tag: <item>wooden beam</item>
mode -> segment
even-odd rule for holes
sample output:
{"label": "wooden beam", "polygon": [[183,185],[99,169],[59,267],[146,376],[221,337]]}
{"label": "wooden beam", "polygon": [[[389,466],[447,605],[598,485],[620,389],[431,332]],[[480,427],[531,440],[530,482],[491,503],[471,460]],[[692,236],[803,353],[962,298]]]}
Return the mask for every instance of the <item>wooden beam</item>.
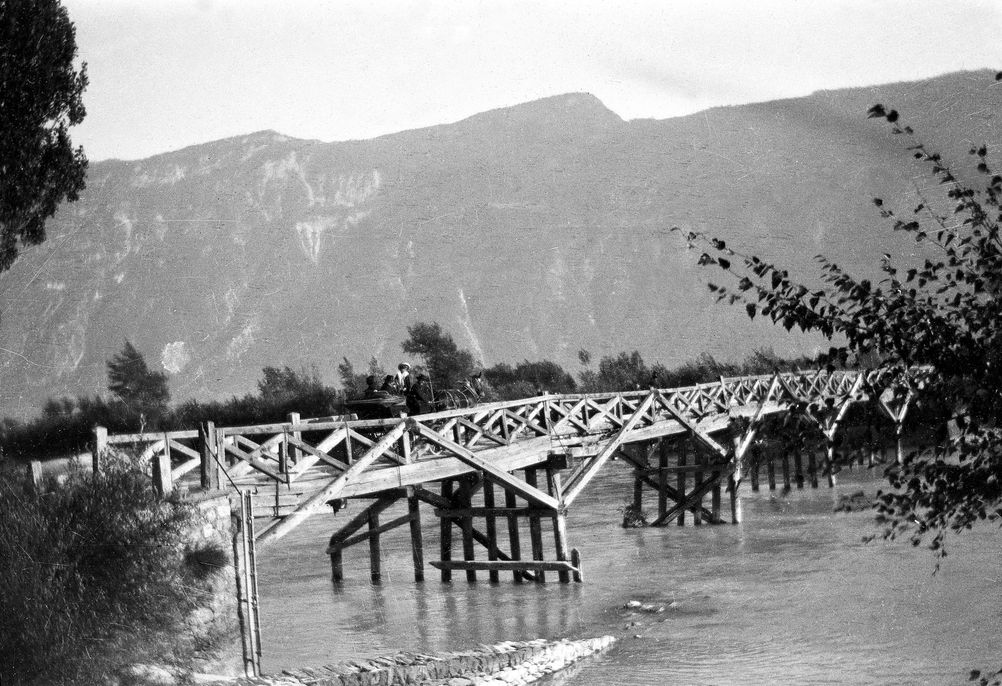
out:
{"label": "wooden beam", "polygon": [[737,444],[735,450],[735,460],[740,461],[743,457],[754,438],[760,421],[764,413],[766,405],[771,399],[773,394],[779,387],[779,377],[777,373],[773,377],[766,395],[762,400],[746,431]]}
{"label": "wooden beam", "polygon": [[383,456],[384,452],[400,438],[407,429],[406,422],[400,422],[375,444],[346,471],[331,481],[317,493],[306,501],[297,511],[265,530],[258,538],[258,544],[262,546],[277,540],[300,524],[314,511],[322,507],[330,500],[339,497],[341,490],[369,466]]}
{"label": "wooden beam", "polygon": [[[533,560],[543,560],[543,549],[541,525],[539,515],[529,514],[529,527],[531,548]],[[526,481],[530,486],[535,488],[537,485],[537,470],[534,468],[525,469],[525,475]],[[537,575],[537,582],[541,583],[545,582],[545,574],[540,570]]]}
{"label": "wooden beam", "polygon": [[568,506],[578,497],[585,487],[625,440],[627,435],[642,419],[658,395],[658,391],[651,391],[639,405],[631,416],[613,438],[604,446],[602,450],[590,463],[585,471],[581,472],[573,482],[569,482],[565,488],[564,501],[564,507]]}
{"label": "wooden beam", "polygon": [[474,468],[483,472],[485,477],[507,489],[512,490],[531,502],[556,510],[560,507],[560,502],[536,488],[532,487],[500,468],[484,460],[470,450],[443,436],[420,423],[415,423],[416,427],[421,434],[431,441],[450,451],[454,457]]}
{"label": "wooden beam", "polygon": [[399,496],[385,496],[376,500],[357,514],[332,535],[326,552],[329,554],[336,548],[344,547],[344,540],[352,536],[352,534],[367,523],[369,518],[369,512],[373,510],[377,512],[381,512],[387,509],[399,500]]}
{"label": "wooden beam", "polygon": [[657,519],[650,526],[660,526],[665,522],[670,520],[680,512],[687,510],[693,510],[699,503],[704,495],[710,491],[719,481],[723,474],[722,472],[713,471],[710,478],[694,486],[693,490],[687,494],[683,502],[678,503],[669,510],[664,516]]}
{"label": "wooden beam", "polygon": [[[678,489],[672,487],[666,484],[665,488],[667,496],[678,502],[683,502],[684,498],[684,482],[680,481],[680,485]],[[701,464],[694,464],[679,470],[680,479],[683,479],[686,472],[702,472],[708,469],[707,465]],[[708,520],[711,519],[711,513],[709,509],[704,508],[700,505],[698,511],[693,507],[694,514],[700,514]],[[633,456],[621,450],[619,453],[620,458],[631,464],[636,464]],[[660,483],[655,481],[648,476],[644,476],[644,482],[652,488],[657,489],[660,487]],[[729,464],[719,465],[722,469],[730,469]],[[685,454],[680,454],[680,460],[685,461]]]}
{"label": "wooden beam", "polygon": [[516,516],[552,516],[552,509],[535,506],[527,506],[525,507],[496,507],[440,508],[434,510],[435,516],[452,518],[461,517],[503,517],[511,515]]}
{"label": "wooden beam", "polygon": [[668,403],[662,402],[661,406],[681,424],[687,428],[697,440],[721,457],[725,459],[730,459],[730,455],[727,450],[719,444],[708,435],[700,431],[697,425],[683,415]]}
{"label": "wooden beam", "polygon": [[[474,527],[472,530],[473,538],[489,551],[493,549],[500,560],[517,560],[520,555],[520,550],[518,542],[517,520],[514,538],[510,538],[511,557],[496,546],[496,541],[492,541],[484,534]],[[441,509],[449,507],[450,502],[438,495],[424,488],[415,488],[415,494],[421,501]],[[536,578],[527,572],[518,574],[516,581],[520,581],[524,578],[531,581]],[[514,504],[514,494],[505,490],[506,501],[510,498]],[[508,521],[510,527],[513,518]]]}
{"label": "wooden beam", "polygon": [[573,573],[579,571],[568,561],[521,560],[475,561],[430,561],[429,564],[441,570],[458,571],[484,570],[513,571],[533,570],[542,575],[546,571],[561,571]]}
{"label": "wooden beam", "polygon": [[409,514],[411,542],[415,581],[420,582],[424,580],[423,543],[419,502],[413,487],[407,489],[408,510]]}
{"label": "wooden beam", "polygon": [[372,582],[378,583],[381,579],[381,563],[380,536],[379,513],[370,509],[368,520],[368,528],[367,537],[369,541],[370,555],[370,575]]}
{"label": "wooden beam", "polygon": [[[411,514],[406,514],[385,523],[378,524],[375,529],[371,528],[349,537],[343,540],[340,544],[341,550],[355,544],[369,539],[371,536],[385,533],[412,521]],[[370,523],[375,515],[378,519],[378,513],[374,514],[370,512],[368,518]]]}
{"label": "wooden beam", "polygon": [[[450,561],[452,554],[452,529],[453,521],[448,518],[443,518],[440,522],[440,557],[442,561]],[[453,480],[448,479],[441,482],[441,499],[448,503],[448,507],[452,507],[453,487]],[[452,578],[452,568],[439,568],[441,571],[441,582],[450,582]]]}
{"label": "wooden beam", "polygon": [[[494,484],[490,482],[486,482],[483,489],[484,509],[490,513],[486,515],[485,525],[487,538],[492,543],[493,549],[488,547],[488,561],[497,561],[496,547],[497,549],[497,532],[495,514],[495,499]],[[497,570],[490,570],[489,575],[489,582],[494,583],[499,582],[499,575]]]}

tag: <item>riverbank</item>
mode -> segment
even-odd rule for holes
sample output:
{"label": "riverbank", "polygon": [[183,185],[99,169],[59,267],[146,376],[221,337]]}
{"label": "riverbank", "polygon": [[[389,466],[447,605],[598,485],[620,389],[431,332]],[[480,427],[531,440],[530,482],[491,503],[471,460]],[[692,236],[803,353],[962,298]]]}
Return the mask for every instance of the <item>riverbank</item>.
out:
{"label": "riverbank", "polygon": [[450,686],[515,686],[531,683],[579,660],[607,649],[615,640],[611,635],[596,638],[550,641],[542,639],[530,641],[506,642],[465,651],[438,652],[432,654],[401,652],[391,656],[349,661],[317,668],[287,669],[277,675],[202,682],[217,686],[370,686],[395,685]]}

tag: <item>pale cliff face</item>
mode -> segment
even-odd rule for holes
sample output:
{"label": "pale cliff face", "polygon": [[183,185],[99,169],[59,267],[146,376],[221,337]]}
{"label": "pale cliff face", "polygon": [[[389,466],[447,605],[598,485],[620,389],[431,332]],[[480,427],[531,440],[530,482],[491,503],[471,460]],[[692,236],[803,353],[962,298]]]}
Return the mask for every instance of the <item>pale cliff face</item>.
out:
{"label": "pale cliff face", "polygon": [[[667,229],[674,225],[706,229],[812,274],[811,257],[821,251],[849,264],[875,266],[872,255],[897,248],[872,211],[869,198],[907,195],[914,172],[893,139],[862,116],[876,93],[851,91],[792,101],[718,110],[677,120],[624,122],[587,94],[573,94],[479,115],[459,123],[358,142],[326,144],[265,132],[201,145],[135,162],[93,163],[81,202],[62,208],[43,245],[27,250],[12,270],[0,276],[0,415],[26,416],[50,396],[96,393],[106,387],[105,364],[127,338],[169,374],[173,399],[249,393],[265,365],[315,365],[329,383],[342,356],[361,364],[375,354],[388,366],[397,361],[408,324],[436,320],[487,363],[548,357],[575,371],[580,347],[600,355],[635,349],[671,365],[705,350],[724,358],[741,357],[754,346],[773,344],[782,353],[811,349],[762,323],[747,323],[740,311],[714,306],[702,283],[710,277]],[[938,119],[929,84],[894,89],[902,99],[915,89],[914,107],[936,136],[963,142],[972,126],[998,138],[997,122]],[[943,79],[933,91],[974,111],[990,111],[968,76]]]}

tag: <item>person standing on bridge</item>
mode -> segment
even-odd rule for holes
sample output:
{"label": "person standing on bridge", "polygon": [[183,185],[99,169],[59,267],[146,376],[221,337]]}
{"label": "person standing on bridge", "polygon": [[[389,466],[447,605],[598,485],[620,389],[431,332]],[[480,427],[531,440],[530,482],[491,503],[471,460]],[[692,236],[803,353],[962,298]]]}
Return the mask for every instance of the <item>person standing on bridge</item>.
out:
{"label": "person standing on bridge", "polygon": [[398,370],[394,380],[397,394],[409,395],[412,385],[412,378],[410,374],[410,365],[407,363],[399,363]]}
{"label": "person standing on bridge", "polygon": [[417,378],[417,382],[412,386],[406,396],[407,412],[411,416],[430,411],[432,405],[431,390],[428,381],[428,377],[423,374],[419,374]]}

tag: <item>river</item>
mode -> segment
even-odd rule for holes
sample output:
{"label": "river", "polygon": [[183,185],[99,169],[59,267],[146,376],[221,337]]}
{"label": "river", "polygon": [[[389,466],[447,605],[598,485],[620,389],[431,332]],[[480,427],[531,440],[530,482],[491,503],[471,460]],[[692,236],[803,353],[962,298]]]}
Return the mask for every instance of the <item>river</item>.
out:
{"label": "river", "polygon": [[[357,502],[336,516],[317,515],[258,557],[265,672],[395,652],[453,650],[506,640],[614,635],[620,640],[611,650],[549,680],[551,684],[962,684],[971,668],[1002,667],[1002,535],[996,526],[986,526],[950,539],[948,555],[935,575],[933,553],[903,541],[862,543],[862,536],[875,530],[871,512],[834,513],[837,496],[862,490],[872,496],[882,483],[874,471],[843,472],[838,488],[751,494],[747,483],[742,486],[742,524],[622,530],[618,510],[632,494],[631,472],[612,462],[575,504],[568,516],[569,544],[581,551],[586,583],[513,584],[509,575],[493,586],[485,578],[471,585],[460,572],[449,585],[439,582],[438,571],[428,566],[424,584],[414,583],[406,526],[383,537],[383,583],[374,586],[368,579],[368,548],[364,543],[344,551],[345,582],[335,587],[324,548],[335,523],[344,522],[362,506]],[[423,505],[426,560],[436,553],[437,523]],[[639,613],[623,607],[632,599],[666,608],[663,612]]]}

